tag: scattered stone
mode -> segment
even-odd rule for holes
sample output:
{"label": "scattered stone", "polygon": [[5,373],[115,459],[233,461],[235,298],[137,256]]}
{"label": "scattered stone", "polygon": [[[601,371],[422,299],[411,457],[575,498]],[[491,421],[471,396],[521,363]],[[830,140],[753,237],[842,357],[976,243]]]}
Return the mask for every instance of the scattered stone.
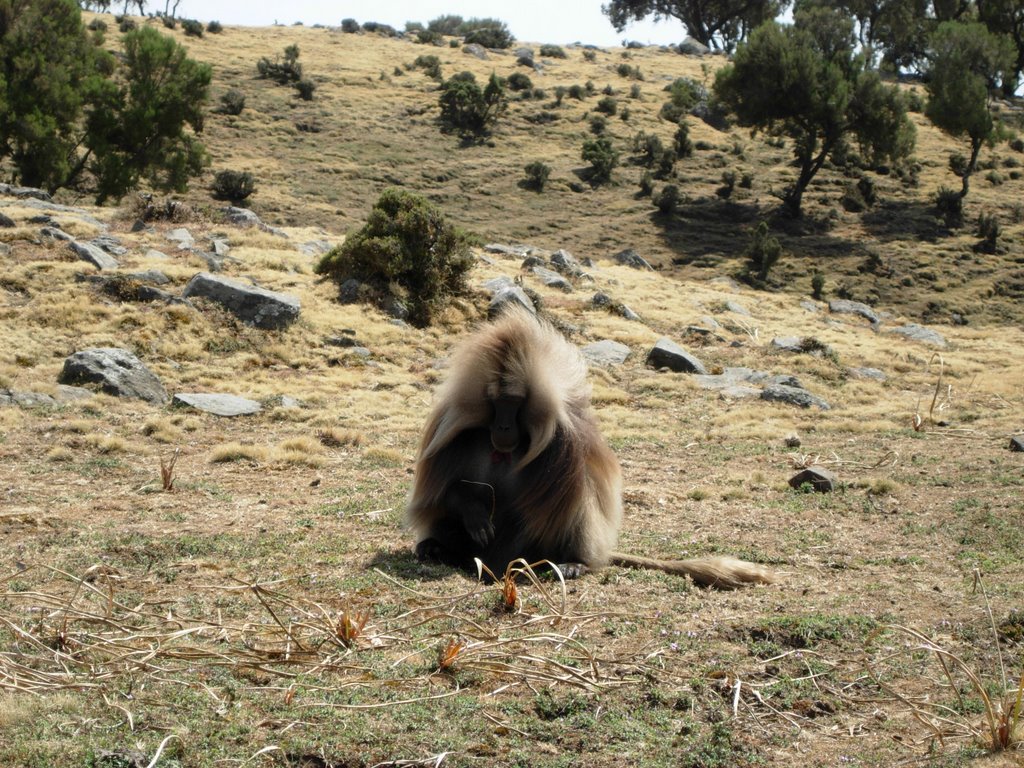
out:
{"label": "scattered stone", "polygon": [[833,354],[833,350],[827,345],[813,337],[777,337],[772,339],[770,345],[773,349],[787,352],[808,354],[817,357],[828,356]]}
{"label": "scattered stone", "polygon": [[462,51],[467,54],[481,60],[486,60],[489,58],[487,50],[482,45],[475,43],[471,43],[463,46]]}
{"label": "scattered stone", "polygon": [[557,268],[561,268],[578,271],[580,270],[580,262],[570,253],[563,249],[558,249],[551,257],[551,261]]}
{"label": "scattered stone", "polygon": [[483,283],[484,288],[493,295],[494,293],[507,288],[514,287],[515,283],[513,279],[503,275],[488,280]]}
{"label": "scattered stone", "polygon": [[410,313],[406,304],[398,298],[394,296],[388,296],[383,302],[381,307],[384,313],[392,318],[404,321],[408,319]]}
{"label": "scattered stone", "polygon": [[727,300],[725,304],[727,311],[743,316],[751,316],[750,312],[742,305],[733,300]]}
{"label": "scattered stone", "polygon": [[614,255],[613,259],[618,263],[638,269],[653,271],[653,267],[633,249],[626,249]]}
{"label": "scattered stone", "polygon": [[52,200],[50,194],[40,189],[28,187],[15,186],[4,183],[0,183],[0,194],[20,198],[32,198],[48,202]]}
{"label": "scattered stone", "polygon": [[[696,375],[692,378],[700,388],[711,390],[722,390],[729,387],[746,385],[751,384],[758,385],[767,378],[767,374],[744,367],[730,367],[725,369],[719,374],[704,374]],[[755,394],[760,395],[760,389],[755,389]]]}
{"label": "scattered stone", "polygon": [[514,53],[517,61],[521,65],[533,67],[535,66],[534,57],[534,52],[531,48],[523,46],[516,49]]}
{"label": "scattered stone", "polygon": [[168,303],[192,305],[188,301],[168,292],[149,285],[139,285],[136,290],[135,296],[138,301],[145,302],[151,302],[162,301]]}
{"label": "scattered stone", "polygon": [[820,312],[820,308],[817,304],[812,301],[808,300],[801,300],[799,304],[801,308],[807,311],[812,313],[816,313]]}
{"label": "scattered stone", "polygon": [[261,403],[264,407],[273,408],[273,407],[288,408],[304,408],[306,403],[290,396],[284,395],[275,395],[264,399]]}
{"label": "scattered stone", "polygon": [[333,336],[325,338],[324,343],[327,345],[342,348],[352,348],[362,346],[362,345],[354,336],[343,335],[339,336]]}
{"label": "scattered stone", "polygon": [[211,251],[219,257],[226,257],[230,251],[230,245],[226,239],[217,238],[211,240]]}
{"label": "scattered stone", "polygon": [[724,399],[734,400],[747,399],[755,399],[760,397],[761,389],[743,385],[730,385],[718,389],[719,396]]}
{"label": "scattered stone", "polygon": [[84,243],[72,240],[69,244],[71,248],[76,254],[81,259],[89,262],[101,270],[117,269],[121,266],[118,261],[99,247],[90,243]]}
{"label": "scattered stone", "polygon": [[1015,452],[1024,452],[1024,435],[1017,435],[1010,438],[1009,450]]}
{"label": "scattered stone", "polygon": [[606,294],[602,292],[598,292],[592,297],[591,302],[595,308],[608,308],[612,306],[613,300]]}
{"label": "scattered stone", "polygon": [[826,401],[802,388],[781,384],[770,384],[761,391],[761,399],[768,401],[781,402],[805,408],[816,407],[822,410],[830,410],[831,406]]}
{"label": "scattered stone", "polygon": [[137,233],[143,231],[147,229],[147,223],[142,219],[140,218],[135,220],[130,229],[130,232]]}
{"label": "scattered stone", "polygon": [[78,351],[66,358],[58,379],[59,383],[75,385],[86,383],[98,384],[103,392],[118,397],[138,398],[152,403],[161,404],[167,402],[167,393],[160,381],[136,356],[127,350],[116,348],[92,348]]}
{"label": "scattered stone", "polygon": [[155,269],[125,274],[124,277],[143,283],[158,285],[165,285],[170,283],[170,278],[162,272]]}
{"label": "scattered stone", "polygon": [[327,253],[332,249],[331,243],[325,240],[316,240],[303,243],[298,246],[298,250],[302,253],[307,256],[313,257]]}
{"label": "scattered stone", "polygon": [[116,238],[110,235],[101,235],[91,240],[91,243],[99,247],[114,256],[122,256],[128,253],[128,249],[121,245],[120,241]]}
{"label": "scattered stone", "polygon": [[568,293],[573,291],[571,283],[558,273],[541,266],[533,266],[530,271],[539,278],[544,285],[550,288],[554,288],[562,291]]}
{"label": "scattered stone", "polygon": [[801,347],[802,337],[774,337],[769,345],[774,349],[797,353],[802,351]]}
{"label": "scattered stone", "polygon": [[581,351],[584,357],[590,362],[601,366],[618,365],[624,363],[631,351],[627,345],[611,340],[602,340],[583,347]]}
{"label": "scattered stone", "polygon": [[192,248],[195,242],[193,237],[189,230],[185,228],[177,228],[167,232],[165,236],[167,240],[178,243],[179,250],[186,250]]}
{"label": "scattered stone", "polygon": [[678,44],[678,50],[680,54],[699,56],[705,56],[710,54],[710,48],[691,37],[687,36],[682,42]]}
{"label": "scattered stone", "polygon": [[244,322],[259,328],[270,329],[280,329],[288,326],[298,318],[300,313],[300,303],[298,298],[292,295],[249,286],[237,281],[207,273],[199,273],[192,278],[186,286],[182,294],[183,298],[200,296],[219,302]]}
{"label": "scattered stone", "polygon": [[153,249],[149,249],[145,254],[145,258],[149,259],[160,260],[165,261],[171,258],[159,250]]}
{"label": "scattered stone", "polygon": [[16,222],[11,218],[5,214],[0,211],[0,227],[5,228],[12,228],[16,227]]}
{"label": "scattered stone", "polygon": [[488,253],[492,253],[515,258],[522,258],[528,255],[532,250],[529,246],[521,245],[488,244],[483,246],[483,250]]}
{"label": "scattered stone", "polygon": [[834,491],[838,484],[836,476],[828,470],[821,467],[814,466],[802,470],[792,477],[788,482],[791,487],[795,489],[799,489],[806,485],[810,485],[815,492],[826,493]]}
{"label": "scattered stone", "polygon": [[617,303],[616,309],[622,317],[628,320],[636,322],[642,322],[642,318],[628,306],[622,303]]}
{"label": "scattered stone", "polygon": [[863,303],[844,299],[835,299],[829,301],[828,306],[830,312],[838,314],[852,314],[860,316],[866,319],[874,325],[880,324],[880,317],[871,307]]}
{"label": "scattered stone", "polygon": [[514,285],[499,290],[494,293],[490,302],[488,310],[488,317],[492,319],[500,314],[508,303],[516,303],[535,313],[536,309],[531,299],[520,286]]}
{"label": "scattered stone", "polygon": [[800,381],[796,376],[784,374],[765,376],[761,382],[765,386],[780,385],[800,389],[804,389]]}
{"label": "scattered stone", "polygon": [[259,402],[238,396],[212,393],[176,393],[171,401],[174,406],[187,406],[204,412],[223,417],[234,417],[259,413],[263,409]]}
{"label": "scattered stone", "polygon": [[74,238],[70,235],[59,228],[54,226],[47,226],[40,229],[40,234],[46,237],[66,242],[74,242]]}
{"label": "scattered stone", "polygon": [[339,301],[344,304],[358,303],[361,285],[360,281],[353,278],[349,278],[342,282],[339,288]]}
{"label": "scattered stone", "polygon": [[848,374],[855,378],[873,380],[883,382],[887,380],[887,375],[879,369],[868,367],[854,367],[848,369]]}
{"label": "scattered stone", "polygon": [[657,369],[668,368],[673,371],[700,374],[707,374],[707,370],[699,360],[669,339],[663,336],[649,352],[646,360],[647,365]]}
{"label": "scattered stone", "polygon": [[24,408],[47,407],[54,407],[59,403],[52,397],[43,393],[25,392],[6,389],[0,389],[0,406],[16,406]]}
{"label": "scattered stone", "polygon": [[263,223],[258,216],[252,210],[232,206],[228,206],[222,209],[228,222],[234,225],[244,227],[262,227]]}
{"label": "scattered stone", "polygon": [[888,333],[900,335],[910,340],[942,348],[946,347],[947,343],[944,337],[939,333],[933,329],[916,324],[909,323],[899,327],[888,329]]}

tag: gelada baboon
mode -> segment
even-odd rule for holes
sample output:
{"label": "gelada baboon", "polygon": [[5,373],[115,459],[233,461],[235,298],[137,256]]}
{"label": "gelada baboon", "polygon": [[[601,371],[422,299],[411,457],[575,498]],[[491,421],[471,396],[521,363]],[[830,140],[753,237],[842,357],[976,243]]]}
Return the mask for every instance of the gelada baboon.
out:
{"label": "gelada baboon", "polygon": [[449,376],[438,392],[421,442],[406,519],[416,536],[416,556],[475,571],[474,558],[478,558],[499,576],[510,562],[520,557],[531,563],[546,560],[556,563],[571,578],[611,563],[688,575],[700,584],[730,589],[751,582],[771,582],[771,575],[761,566],[726,557],[665,561],[613,552],[622,517],[621,476],[618,461],[600,434],[592,411],[584,357],[556,329],[524,309],[512,308],[470,338],[454,353]]}

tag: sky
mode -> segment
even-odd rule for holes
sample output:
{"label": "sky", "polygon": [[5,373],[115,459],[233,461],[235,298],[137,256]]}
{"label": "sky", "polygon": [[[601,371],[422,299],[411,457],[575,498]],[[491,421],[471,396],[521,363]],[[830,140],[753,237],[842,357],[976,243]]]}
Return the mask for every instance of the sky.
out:
{"label": "sky", "polygon": [[[263,26],[278,23],[289,25],[300,21],[308,27],[318,23],[337,27],[343,18],[353,18],[359,22],[374,21],[388,24],[402,31],[407,21],[427,22],[441,15],[456,14],[465,17],[492,17],[505,21],[515,38],[523,42],[565,44],[577,42],[602,46],[616,46],[627,40],[651,44],[673,44],[681,42],[687,35],[682,23],[673,19],[655,23],[650,19],[630,25],[621,33],[617,33],[601,10],[602,0],[521,0],[517,2],[486,0],[378,0],[374,2],[331,2],[327,0],[291,0],[287,2],[260,0],[181,0],[176,12],[177,18],[194,18],[204,22],[215,20],[227,25]],[[163,4],[158,0],[150,0],[149,10],[163,10]]]}

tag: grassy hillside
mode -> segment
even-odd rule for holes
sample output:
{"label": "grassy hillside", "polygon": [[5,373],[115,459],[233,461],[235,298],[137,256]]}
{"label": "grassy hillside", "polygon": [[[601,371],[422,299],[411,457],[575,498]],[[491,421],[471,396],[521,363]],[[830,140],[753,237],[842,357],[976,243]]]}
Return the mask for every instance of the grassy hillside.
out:
{"label": "grassy hillside", "polygon": [[[253,30],[229,27],[220,35],[180,39],[215,70],[215,96],[233,86],[247,95],[241,116],[210,115],[205,134],[216,169],[251,170],[259,181],[251,207],[280,234],[228,225],[200,183],[178,218],[132,231],[140,206],[51,208],[0,195],[0,208],[16,225],[0,230],[0,391],[58,396],[57,378],[67,355],[82,348],[116,346],[134,351],[171,392],[226,392],[263,402],[261,414],[233,419],[102,395],[41,405],[0,405],[0,764],[23,766],[215,766],[530,765],[659,766],[1020,765],[1020,751],[994,752],[974,674],[994,707],[1009,710],[1023,672],[1024,454],[1007,450],[1010,436],[1024,429],[1024,333],[1020,322],[1021,180],[1009,178],[1019,155],[1003,145],[985,150],[1005,182],[975,181],[967,209],[1000,215],[1005,253],[975,254],[971,229],[947,233],[929,210],[933,190],[952,181],[944,157],[955,146],[917,116],[919,187],[878,175],[879,205],[863,216],[839,206],[844,178],[830,170],[810,188],[806,222],[779,234],[787,249],[770,290],[755,291],[726,278],[740,267],[747,226],[768,215],[788,173],[788,150],[692,121],[691,139],[711,145],[677,167],[689,202],[668,221],[636,194],[640,167],[621,166],[611,187],[572,191],[596,96],[551,107],[556,85],[611,84],[631,117],[608,122],[622,149],[639,129],[671,139],[672,126],[657,120],[664,84],[683,74],[703,80],[702,61],[659,50],[599,51],[590,63],[577,48],[530,76],[548,98],[512,104],[488,144],[466,146],[437,130],[435,81],[403,66],[422,54],[437,54],[446,74],[526,71],[506,54],[481,62],[454,49],[299,27]],[[449,351],[486,312],[485,280],[521,276],[575,344],[613,338],[632,349],[625,364],[590,371],[599,424],[624,465],[626,518],[620,540],[623,550],[672,558],[725,552],[768,564],[780,583],[731,593],[701,591],[678,577],[612,568],[571,583],[521,583],[519,610],[503,612],[494,587],[415,560],[401,521],[419,431]],[[363,219],[382,188],[397,184],[426,195],[483,240],[565,249],[596,262],[569,294],[545,288],[520,269],[521,259],[482,253],[470,276],[474,290],[427,330],[408,328],[365,306],[338,304],[335,285],[315,278],[308,242],[339,240]],[[248,328],[214,303],[138,302],[122,282],[103,286],[62,241],[41,235],[42,217],[82,241],[108,232],[126,248],[121,272],[162,271],[174,296],[207,262],[166,239],[170,229],[187,226],[202,251],[217,237],[232,246],[223,274],[299,297],[302,318],[284,332]],[[646,352],[663,335],[688,347],[714,371],[737,367],[792,376],[833,406],[827,411],[720,395],[687,376],[648,369]],[[256,78],[255,61],[295,42],[319,90],[313,103]],[[878,327],[808,300],[813,270],[826,274],[826,293],[871,301],[883,317]],[[841,486],[831,495],[795,491],[786,484],[797,468],[816,464],[836,472]],[[754,185],[726,204],[714,194],[728,168],[753,174]],[[517,186],[532,159],[554,167],[549,189],[539,194]],[[928,324],[948,341],[940,349],[892,333],[908,321]],[[617,265],[609,257],[629,246],[661,267],[648,273]],[[784,353],[770,343],[782,335],[813,339],[825,354]],[[592,306],[598,290],[638,311],[640,323]],[[616,70],[622,62],[641,68],[640,99]],[[558,118],[543,125],[528,119],[546,110]],[[947,677],[932,648],[947,650]],[[366,352],[336,343],[352,336]]]}

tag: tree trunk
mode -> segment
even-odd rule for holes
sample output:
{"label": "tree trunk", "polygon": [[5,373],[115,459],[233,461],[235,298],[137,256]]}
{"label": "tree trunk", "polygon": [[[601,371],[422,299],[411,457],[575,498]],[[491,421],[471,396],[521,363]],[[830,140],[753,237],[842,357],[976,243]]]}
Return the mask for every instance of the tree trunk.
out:
{"label": "tree trunk", "polygon": [[982,144],[982,139],[977,139],[972,136],[972,153],[962,176],[962,187],[959,198],[963,199],[967,196],[969,189],[969,179],[976,169],[978,158]]}

